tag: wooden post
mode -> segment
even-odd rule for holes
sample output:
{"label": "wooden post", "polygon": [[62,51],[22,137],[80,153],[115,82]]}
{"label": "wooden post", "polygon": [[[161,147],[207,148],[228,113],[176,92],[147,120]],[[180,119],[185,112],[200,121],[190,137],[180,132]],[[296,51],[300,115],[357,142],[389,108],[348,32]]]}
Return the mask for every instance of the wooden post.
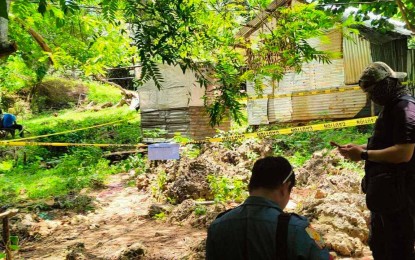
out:
{"label": "wooden post", "polygon": [[18,210],[16,209],[12,209],[14,210],[9,210],[2,213],[0,213],[0,220],[2,220],[3,226],[3,230],[2,235],[5,247],[6,256],[6,260],[12,260],[12,257],[10,247],[10,237],[9,222],[9,218],[12,217],[18,213]]}
{"label": "wooden post", "polygon": [[26,165],[27,161],[27,155],[25,150],[23,153],[23,164]]}
{"label": "wooden post", "polygon": [[4,243],[6,256],[6,260],[11,260],[12,258],[11,253],[9,248],[10,240],[9,242],[10,237],[9,224],[8,217],[4,217],[2,222],[3,224],[3,235],[2,233]]}

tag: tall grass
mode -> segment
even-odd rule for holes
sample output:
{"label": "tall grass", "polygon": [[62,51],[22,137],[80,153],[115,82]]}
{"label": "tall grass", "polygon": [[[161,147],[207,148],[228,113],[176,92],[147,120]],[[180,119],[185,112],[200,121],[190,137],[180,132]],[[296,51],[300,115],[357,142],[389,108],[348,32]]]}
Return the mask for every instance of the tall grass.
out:
{"label": "tall grass", "polygon": [[[125,168],[122,164],[116,165],[110,165],[110,161],[103,158],[104,153],[120,149],[128,149],[112,146],[103,148],[95,147],[75,147],[35,146],[13,147],[0,145],[0,204],[15,204],[25,200],[40,199],[46,199],[79,191],[84,188],[92,188],[105,182],[106,176],[119,172]],[[54,134],[64,132],[66,133],[37,138],[29,141],[42,142],[59,142],[83,144],[87,143],[122,144],[136,144],[141,141],[140,122],[139,113],[130,110],[126,106],[118,108],[108,108],[97,111],[89,110],[83,111],[67,109],[53,113],[46,113],[39,115],[34,118],[20,121],[28,131],[27,137]],[[101,102],[107,102],[109,98],[119,100],[120,96],[114,95],[106,88],[95,90],[95,97],[89,98]],[[94,126],[107,123],[111,124],[95,128]],[[120,120],[124,121],[116,123],[111,123]],[[103,91],[106,94],[98,94]],[[71,130],[82,129],[78,131]]]}

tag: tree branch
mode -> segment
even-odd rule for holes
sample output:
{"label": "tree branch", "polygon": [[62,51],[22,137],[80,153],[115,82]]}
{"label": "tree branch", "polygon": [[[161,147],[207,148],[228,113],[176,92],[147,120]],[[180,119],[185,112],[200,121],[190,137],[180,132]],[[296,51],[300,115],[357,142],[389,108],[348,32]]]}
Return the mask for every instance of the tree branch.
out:
{"label": "tree branch", "polygon": [[130,105],[133,98],[138,98],[138,96],[137,92],[136,92],[129,90],[124,89],[123,87],[113,82],[108,81],[107,79],[100,75],[93,75],[94,79],[95,79],[98,81],[108,84],[117,88],[120,90],[122,95],[123,95],[123,99],[115,106],[119,107],[122,106],[124,104]]}
{"label": "tree branch", "polygon": [[415,26],[409,22],[407,15],[407,11],[404,5],[401,0],[396,0],[396,2],[400,10],[402,15],[402,19],[403,19],[410,30],[414,33],[415,33]]}
{"label": "tree branch", "polygon": [[[15,21],[32,36],[32,38],[36,41],[43,51],[50,53],[52,53],[52,51],[42,36],[33,29],[25,25],[24,21],[16,17],[15,16],[14,21]],[[52,59],[49,57],[50,64],[54,64]]]}

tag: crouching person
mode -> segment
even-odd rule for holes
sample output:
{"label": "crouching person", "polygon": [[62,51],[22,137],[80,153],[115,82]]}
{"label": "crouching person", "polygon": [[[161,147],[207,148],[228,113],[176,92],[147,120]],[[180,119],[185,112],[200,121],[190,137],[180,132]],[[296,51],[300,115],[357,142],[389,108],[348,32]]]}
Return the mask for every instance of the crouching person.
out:
{"label": "crouching person", "polygon": [[18,130],[19,132],[20,137],[24,137],[23,130],[23,126],[19,124],[17,124],[16,120],[16,116],[12,114],[6,113],[3,114],[2,110],[0,108],[0,128],[7,129],[12,135],[14,139],[15,135],[15,130]]}
{"label": "crouching person", "polygon": [[209,227],[206,244],[206,260],[226,259],[332,259],[327,250],[323,248],[324,244],[319,234],[311,228],[306,218],[293,214],[288,214],[283,212],[290,198],[291,191],[295,184],[295,177],[292,166],[284,157],[266,157],[255,162],[252,171],[252,175],[248,187],[250,196],[239,206],[229,211],[220,214]]}

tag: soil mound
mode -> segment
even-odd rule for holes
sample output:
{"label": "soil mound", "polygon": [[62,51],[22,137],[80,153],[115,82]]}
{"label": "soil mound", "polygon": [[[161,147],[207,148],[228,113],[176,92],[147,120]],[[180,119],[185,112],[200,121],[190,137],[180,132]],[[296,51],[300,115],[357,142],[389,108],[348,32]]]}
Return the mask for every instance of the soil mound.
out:
{"label": "soil mound", "polygon": [[[136,178],[137,188],[124,186],[123,176],[114,176],[114,180],[103,190],[94,195],[96,202],[95,211],[87,214],[57,214],[52,218],[48,218],[53,212],[30,214],[21,214],[12,224],[12,231],[24,239],[19,256],[30,259],[64,259],[68,257],[92,259],[136,259],[204,259],[206,229],[220,212],[236,206],[247,197],[246,187],[253,163],[260,157],[271,155],[274,146],[271,140],[246,140],[242,144],[231,146],[224,144],[205,144],[200,147],[200,153],[196,158],[193,153],[184,154],[180,160],[161,162]],[[312,225],[323,237],[328,247],[340,258],[370,256],[367,245],[369,212],[366,208],[364,195],[360,190],[360,183],[362,172],[362,165],[345,162],[336,150],[324,150],[315,153],[301,168],[296,169],[297,183],[286,211],[306,216]]]}
{"label": "soil mound", "polygon": [[[368,226],[369,212],[366,208],[364,195],[360,190],[360,185],[362,170],[362,164],[346,163],[336,150],[323,150],[313,154],[312,158],[305,163],[303,167],[296,169],[297,185],[292,194],[291,206],[285,210],[308,217],[314,229],[320,232],[329,248],[340,256],[349,257],[360,257],[367,254]],[[250,171],[256,159],[271,154],[273,145],[272,140],[247,140],[237,147],[228,147],[223,144],[206,144],[201,149],[200,155],[193,159],[187,157],[161,164],[150,171],[148,185],[154,188],[161,171],[166,175],[165,184],[161,190],[163,195],[158,197],[177,205],[168,216],[170,222],[190,225],[194,227],[207,227],[215,219],[216,215],[225,209],[234,207],[246,197],[246,192],[229,203],[229,197],[226,204],[197,204],[201,200],[207,202],[217,199],[213,195],[219,191],[212,183],[211,176],[218,178],[225,178],[235,181],[241,181],[245,190],[250,176]],[[241,188],[231,184],[226,187],[230,192]]]}

